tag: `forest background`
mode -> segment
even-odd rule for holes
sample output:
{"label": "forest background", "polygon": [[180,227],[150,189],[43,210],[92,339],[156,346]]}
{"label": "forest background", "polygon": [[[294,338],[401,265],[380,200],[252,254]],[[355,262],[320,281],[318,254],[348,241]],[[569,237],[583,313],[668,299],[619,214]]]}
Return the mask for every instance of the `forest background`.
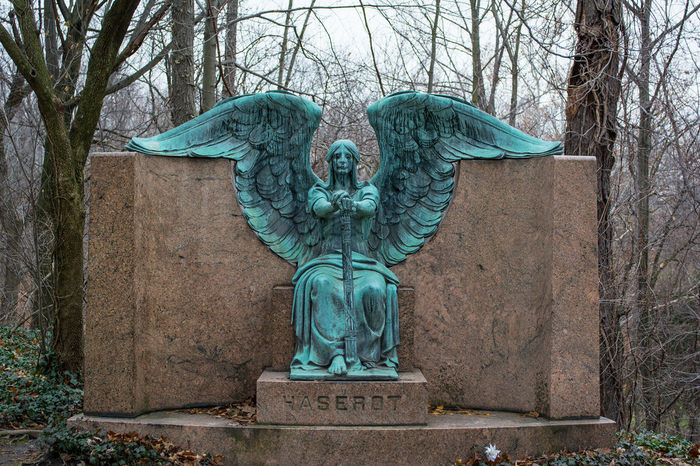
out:
{"label": "forest background", "polygon": [[391,92],[409,89],[460,96],[515,127],[542,139],[565,140],[565,154],[597,157],[600,302],[601,412],[626,429],[644,428],[680,434],[698,442],[700,298],[700,2],[692,0],[436,0],[430,2],[281,0],[275,3],[240,0],[0,0],[0,250],[0,325],[11,329],[29,326],[39,330],[39,365],[75,371],[81,370],[84,281],[83,256],[86,177],[89,151],[120,151],[131,137],[160,133],[209,109],[221,98],[282,88],[314,100],[325,110],[312,147],[312,164],[320,176],[326,169],[323,157],[329,144],[340,137],[354,139],[363,153],[361,175],[366,178],[379,167],[378,149],[365,112],[368,105]]}

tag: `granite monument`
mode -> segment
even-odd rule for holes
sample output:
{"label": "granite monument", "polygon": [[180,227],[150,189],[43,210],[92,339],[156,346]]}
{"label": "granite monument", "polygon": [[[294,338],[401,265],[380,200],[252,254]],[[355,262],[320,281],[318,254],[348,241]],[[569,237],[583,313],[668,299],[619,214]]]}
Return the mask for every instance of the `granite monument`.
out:
{"label": "granite monument", "polygon": [[338,140],[327,150],[328,180],[324,183],[313,173],[310,163],[311,140],[321,118],[321,109],[313,103],[283,90],[261,94],[237,96],[224,100],[208,112],[176,128],[152,138],[133,138],[126,148],[150,155],[236,159],[236,190],[245,217],[260,239],[281,257],[296,266],[292,321],[297,343],[289,372],[292,380],[317,379],[397,379],[399,334],[397,288],[400,280],[387,268],[404,261],[435,234],[454,192],[454,162],[465,159],[490,159],[538,157],[562,153],[561,143],[541,141],[503,123],[460,98],[409,91],[395,93],[378,101],[367,109],[370,122],[377,134],[381,158],[380,169],[368,183],[357,180],[358,148],[350,140]]}
{"label": "granite monument", "polygon": [[[317,105],[289,93],[271,92],[226,100],[193,121],[154,138],[134,139],[128,152],[91,154],[88,189],[85,349],[85,413],[69,421],[77,425],[163,436],[185,447],[224,455],[226,464],[305,464],[450,463],[493,445],[513,458],[565,449],[612,447],[616,423],[599,417],[595,167],[594,157],[557,155],[561,145],[532,139],[456,98],[408,92],[387,96],[367,110],[381,149],[380,169],[370,181],[357,180],[355,168],[359,154],[354,144],[342,139],[327,149],[330,177],[320,181],[309,168],[310,143],[321,116]],[[256,397],[256,421],[253,425],[178,409],[240,402]],[[463,408],[429,416],[427,404]]]}

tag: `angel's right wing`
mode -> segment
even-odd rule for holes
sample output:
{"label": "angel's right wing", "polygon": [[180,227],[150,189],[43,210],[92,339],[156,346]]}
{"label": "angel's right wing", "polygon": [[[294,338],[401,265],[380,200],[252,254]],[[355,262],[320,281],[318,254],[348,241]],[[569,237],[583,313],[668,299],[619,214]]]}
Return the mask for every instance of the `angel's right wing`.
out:
{"label": "angel's right wing", "polygon": [[435,234],[451,198],[454,187],[454,162],[467,159],[492,159],[537,157],[558,154],[562,151],[561,143],[543,141],[530,136],[498,120],[465,101],[454,97],[407,91],[388,96],[371,105],[367,110],[370,122],[377,135],[381,157],[380,166],[372,181],[380,193],[380,204],[368,241],[370,250],[378,260],[389,266],[399,263],[420,249],[428,238]]}
{"label": "angel's right wing", "polygon": [[288,92],[272,91],[268,93],[238,96],[221,101],[213,109],[186,123],[167,132],[151,138],[133,138],[126,148],[150,155],[212,158],[227,158],[237,161],[235,169],[237,197],[248,223],[262,241],[281,257],[295,265],[303,264],[314,255],[314,248],[320,239],[319,225],[306,210],[306,200],[309,190],[319,179],[312,171],[309,160],[312,137],[320,122],[321,110],[316,104]]}

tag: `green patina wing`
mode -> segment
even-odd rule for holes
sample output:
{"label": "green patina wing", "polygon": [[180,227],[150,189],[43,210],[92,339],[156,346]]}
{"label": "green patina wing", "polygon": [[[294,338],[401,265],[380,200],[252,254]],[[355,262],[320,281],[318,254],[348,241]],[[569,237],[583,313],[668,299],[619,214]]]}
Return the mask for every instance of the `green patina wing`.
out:
{"label": "green patina wing", "polygon": [[367,110],[370,122],[377,135],[381,158],[379,169],[371,181],[379,189],[381,202],[369,239],[369,246],[379,261],[389,266],[397,264],[419,250],[428,238],[435,234],[451,198],[454,186],[454,162],[465,159],[493,159],[538,157],[563,153],[560,142],[546,142],[530,136],[498,120],[465,101],[454,97],[407,91],[390,95],[371,105]]}
{"label": "green patina wing", "polygon": [[306,211],[306,200],[309,189],[320,179],[312,172],[309,159],[312,137],[320,122],[321,110],[316,104],[288,92],[273,91],[262,94],[236,96],[219,102],[213,109],[178,127],[152,138],[133,138],[126,148],[149,155],[235,159],[235,183],[238,201],[249,224],[261,240],[282,258],[295,265],[302,264],[313,256],[313,250],[320,238],[319,226]]}

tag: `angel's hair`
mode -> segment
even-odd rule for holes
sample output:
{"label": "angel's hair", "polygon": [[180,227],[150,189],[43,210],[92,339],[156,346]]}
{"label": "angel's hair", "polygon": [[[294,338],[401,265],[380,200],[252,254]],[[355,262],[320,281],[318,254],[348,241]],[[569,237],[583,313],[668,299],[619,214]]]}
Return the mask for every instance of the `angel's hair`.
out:
{"label": "angel's hair", "polygon": [[355,164],[359,163],[360,159],[359,151],[355,143],[350,140],[342,139],[343,140],[338,140],[332,143],[328,150],[326,157],[326,161],[330,162],[331,159],[335,152],[341,148],[346,148],[351,154],[355,162]]}
{"label": "angel's hair", "polygon": [[351,176],[351,181],[353,188],[357,188],[362,185],[358,183],[357,174],[357,164],[359,163],[360,159],[359,151],[356,145],[350,140],[345,139],[343,140],[338,140],[331,144],[326,155],[326,160],[328,163],[328,180],[326,184],[326,188],[333,188],[335,185],[335,180],[334,165],[331,161],[332,158],[339,149],[343,148],[347,149],[350,153],[354,162],[352,167]]}

